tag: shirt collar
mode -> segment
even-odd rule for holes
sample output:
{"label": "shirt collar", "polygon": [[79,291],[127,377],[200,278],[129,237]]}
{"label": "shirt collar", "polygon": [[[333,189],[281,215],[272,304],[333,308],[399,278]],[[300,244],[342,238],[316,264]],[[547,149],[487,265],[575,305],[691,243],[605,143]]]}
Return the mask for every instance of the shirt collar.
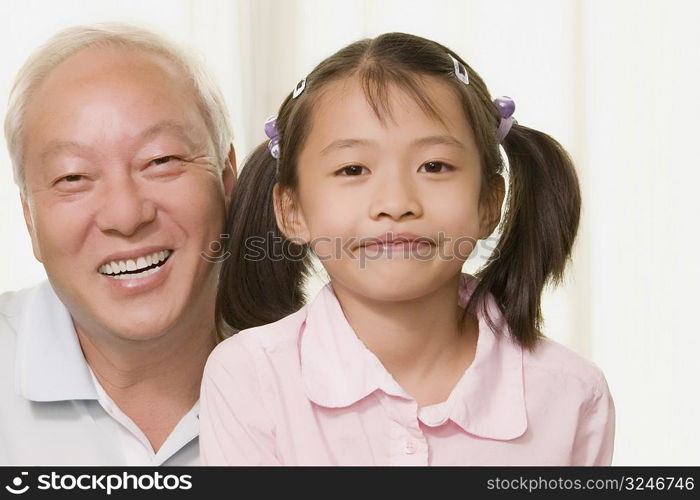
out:
{"label": "shirt collar", "polygon": [[29,400],[40,402],[87,399],[98,399],[88,366],[79,343],[70,314],[65,306],[56,295],[50,284],[47,280],[35,288],[30,295],[21,314],[17,343],[17,360],[15,376],[15,387],[17,394]]}
{"label": "shirt collar", "polygon": [[91,379],[97,395],[97,401],[111,418],[117,422],[133,437],[129,438],[138,440],[145,449],[149,450],[152,465],[161,465],[173,456],[191,441],[199,436],[199,424],[200,402],[196,401],[192,408],[184,415],[160,447],[157,453],[153,451],[152,445],[141,429],[134,423],[132,419],[121,410],[103,388],[92,370],[88,367]]}
{"label": "shirt collar", "polygon": [[[95,400],[122,425],[127,418],[113,402],[95,379],[81,349],[69,311],[56,295],[50,284],[47,280],[32,291],[20,315],[17,349],[17,359],[15,377],[15,389],[17,394],[31,401],[42,402],[73,400]],[[180,420],[154,458],[155,463],[162,464],[199,435],[199,414],[200,404],[198,400],[191,410]],[[133,423],[133,428],[126,426],[132,433],[144,434]],[[115,418],[113,412],[119,412],[124,418]],[[113,406],[113,411],[107,411],[109,403]]]}
{"label": "shirt collar", "polygon": [[[522,348],[512,337],[504,317],[493,296],[489,293],[486,298],[486,306],[495,328],[491,327],[481,309],[477,308],[479,335],[474,360],[457,384],[446,402],[421,409],[420,416],[430,417],[426,425],[440,425],[448,418],[468,432],[485,438],[507,440],[521,436],[527,428],[526,408],[524,398]],[[346,319],[330,283],[324,286],[307,309],[307,315],[300,342],[301,372],[307,395],[316,404],[327,407],[337,408],[350,406],[375,391],[380,390],[392,395],[409,398],[377,358],[358,338]],[[459,304],[464,307],[478,280],[472,276],[463,272],[460,283]]]}

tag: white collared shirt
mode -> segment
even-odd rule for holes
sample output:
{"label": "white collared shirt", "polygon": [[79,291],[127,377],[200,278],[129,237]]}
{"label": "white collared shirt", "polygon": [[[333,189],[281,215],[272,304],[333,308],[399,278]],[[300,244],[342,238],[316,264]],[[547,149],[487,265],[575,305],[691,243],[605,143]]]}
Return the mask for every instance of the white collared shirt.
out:
{"label": "white collared shirt", "polygon": [[143,433],[114,403],[97,381],[83,355],[68,311],[55,293],[49,282],[45,281],[36,287],[0,295],[0,465],[173,465],[184,466],[199,465],[198,438],[199,402],[184,416],[156,453]]}

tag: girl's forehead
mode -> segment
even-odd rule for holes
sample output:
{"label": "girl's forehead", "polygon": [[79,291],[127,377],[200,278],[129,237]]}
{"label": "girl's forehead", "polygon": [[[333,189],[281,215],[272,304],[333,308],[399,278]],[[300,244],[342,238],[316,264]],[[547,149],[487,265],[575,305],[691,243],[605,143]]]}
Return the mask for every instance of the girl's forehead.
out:
{"label": "girl's forehead", "polygon": [[414,85],[408,86],[392,81],[378,83],[354,75],[330,82],[320,89],[311,115],[313,132],[340,133],[351,128],[363,128],[369,123],[376,122],[385,127],[399,127],[404,128],[408,126],[439,129],[473,139],[473,132],[465,114],[463,103],[454,87],[440,78],[431,76],[415,76]]}

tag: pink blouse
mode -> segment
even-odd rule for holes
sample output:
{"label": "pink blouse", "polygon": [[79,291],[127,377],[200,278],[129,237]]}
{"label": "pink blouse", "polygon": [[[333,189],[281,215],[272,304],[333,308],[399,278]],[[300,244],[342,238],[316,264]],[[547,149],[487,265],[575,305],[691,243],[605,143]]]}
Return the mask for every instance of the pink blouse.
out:
{"label": "pink blouse", "polygon": [[[201,461],[206,465],[554,465],[610,465],[613,452],[615,409],[604,375],[597,366],[571,350],[551,340],[543,338],[532,353],[524,350],[513,340],[492,295],[488,297],[488,307],[497,328],[493,331],[479,312],[479,336],[474,360],[444,402],[420,408],[355,334],[344,315],[331,286],[327,284],[310,304],[274,323],[242,331],[218,345],[207,362],[202,384],[200,423]],[[476,282],[476,278],[463,273],[459,301],[463,307]]]}

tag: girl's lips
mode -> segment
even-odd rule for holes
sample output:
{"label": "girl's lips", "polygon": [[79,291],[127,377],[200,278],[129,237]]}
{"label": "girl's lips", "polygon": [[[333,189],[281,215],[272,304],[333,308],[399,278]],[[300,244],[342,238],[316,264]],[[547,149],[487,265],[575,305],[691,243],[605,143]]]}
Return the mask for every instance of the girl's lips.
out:
{"label": "girl's lips", "polygon": [[428,242],[421,240],[414,240],[410,241],[402,241],[380,242],[374,242],[364,245],[365,247],[374,246],[403,246],[408,245],[413,246],[421,244],[429,244]]}
{"label": "girl's lips", "polygon": [[412,251],[420,249],[425,249],[430,247],[431,243],[425,240],[417,239],[419,240],[405,241],[379,242],[373,242],[362,246],[365,250],[386,252],[403,251],[411,250]]}
{"label": "girl's lips", "polygon": [[368,238],[361,241],[359,247],[362,248],[374,247],[407,246],[432,245],[434,242],[429,238],[410,233],[396,233],[388,232],[376,237]]}

